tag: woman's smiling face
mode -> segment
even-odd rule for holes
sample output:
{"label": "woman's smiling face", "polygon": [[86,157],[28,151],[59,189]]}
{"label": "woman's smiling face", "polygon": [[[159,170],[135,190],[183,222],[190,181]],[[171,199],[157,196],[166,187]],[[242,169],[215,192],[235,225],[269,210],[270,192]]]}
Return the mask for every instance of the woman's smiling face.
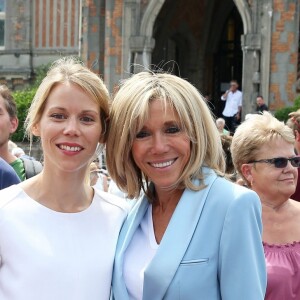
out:
{"label": "woman's smiling face", "polygon": [[[286,200],[294,193],[297,184],[298,170],[297,168],[292,166],[290,162],[288,162],[286,167],[282,168],[276,168],[275,165],[263,162],[249,164],[253,166],[251,167],[247,180],[252,183],[252,189],[258,193],[258,195],[265,199],[275,199],[279,197],[285,198]],[[255,160],[268,159],[279,157],[291,158],[295,156],[295,153],[293,144],[287,142],[282,138],[278,137],[260,149]]]}
{"label": "woman's smiling face", "polygon": [[141,170],[154,183],[156,190],[172,188],[176,185],[184,169],[190,158],[190,139],[181,127],[179,118],[177,113],[168,102],[165,107],[163,102],[158,99],[152,101],[149,105],[149,116],[142,128],[136,135],[132,148],[133,157],[136,164]]}
{"label": "woman's smiling face", "polygon": [[87,166],[91,158],[94,154],[101,135],[100,106],[92,100],[90,96],[75,84],[57,84],[51,91],[48,97],[41,119],[34,129],[33,133],[41,138],[42,145],[44,156],[45,167],[49,166],[70,172],[79,169],[83,166]]}

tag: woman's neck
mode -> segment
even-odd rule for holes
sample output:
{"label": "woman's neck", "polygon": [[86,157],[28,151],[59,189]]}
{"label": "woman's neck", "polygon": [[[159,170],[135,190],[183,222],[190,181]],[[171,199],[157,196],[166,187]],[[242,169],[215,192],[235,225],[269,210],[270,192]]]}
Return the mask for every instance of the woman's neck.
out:
{"label": "woman's neck", "polygon": [[285,199],[277,200],[278,201],[263,199],[261,197],[262,209],[265,211],[270,211],[279,212],[286,209],[289,205],[289,199]]}
{"label": "woman's neck", "polygon": [[272,210],[278,212],[285,208],[287,206],[288,202],[287,200],[281,203],[274,203],[271,201],[267,202],[269,201],[261,201],[262,207],[266,209]]}
{"label": "woman's neck", "polygon": [[24,181],[21,185],[25,192],[32,198],[41,204],[53,210],[61,212],[79,212],[84,210],[90,206],[93,196],[93,190],[85,180],[84,176],[69,174],[69,176],[51,176],[43,170],[41,173],[29,180]]}
{"label": "woman's neck", "polygon": [[258,195],[262,204],[262,208],[264,209],[276,211],[284,209],[288,202],[289,198],[284,195],[278,195],[272,194],[274,195],[265,194],[264,192],[260,191],[256,191],[256,189],[252,187],[253,191],[255,191]]}
{"label": "woman's neck", "polygon": [[179,189],[169,190],[159,189],[161,190],[155,190],[155,200],[153,204],[154,207],[158,208],[163,212],[168,209],[172,208],[175,209],[182,195],[184,190],[183,189]]}
{"label": "woman's neck", "polygon": [[183,190],[169,190],[168,191],[164,190],[155,191],[155,199],[152,205],[152,215],[154,232],[157,243],[159,244],[166,230],[171,218],[182,195]]}

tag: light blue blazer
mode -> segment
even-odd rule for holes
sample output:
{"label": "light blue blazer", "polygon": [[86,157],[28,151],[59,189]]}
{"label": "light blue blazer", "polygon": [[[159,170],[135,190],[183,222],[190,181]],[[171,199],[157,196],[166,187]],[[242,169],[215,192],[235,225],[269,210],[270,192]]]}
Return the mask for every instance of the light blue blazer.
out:
{"label": "light blue blazer", "polygon": [[[206,188],[197,192],[186,189],[179,202],[162,239],[156,254],[145,271],[144,277],[143,300],[175,300],[179,299],[188,300],[257,300],[264,299],[266,284],[266,272],[264,255],[261,238],[262,225],[261,220],[261,206],[257,194],[250,190],[232,183],[223,178],[217,176],[212,170],[205,168],[206,176],[205,182]],[[117,246],[112,283],[112,299],[119,300],[125,300],[129,299],[123,276],[123,264],[124,254],[149,205],[145,196],[132,210],[122,228]]]}

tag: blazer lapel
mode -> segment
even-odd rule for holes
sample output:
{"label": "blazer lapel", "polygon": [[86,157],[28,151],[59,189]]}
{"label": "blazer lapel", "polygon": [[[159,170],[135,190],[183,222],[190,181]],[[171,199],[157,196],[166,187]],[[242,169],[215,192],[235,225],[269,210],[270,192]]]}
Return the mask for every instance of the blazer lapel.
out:
{"label": "blazer lapel", "polygon": [[119,236],[116,251],[114,266],[112,285],[114,298],[124,300],[129,299],[128,293],[124,282],[123,273],[123,266],[124,254],[129,244],[147,209],[149,205],[149,203],[145,196],[132,208],[132,209],[128,216],[128,217],[123,226]]}
{"label": "blazer lapel", "polygon": [[183,194],[175,210],[165,233],[156,254],[146,270],[145,271],[144,277],[143,300],[162,300],[169,285],[172,280],[187,249],[199,219],[209,191],[213,182],[214,182],[217,177],[215,173],[210,169],[204,168],[206,189],[196,192],[186,189]]}

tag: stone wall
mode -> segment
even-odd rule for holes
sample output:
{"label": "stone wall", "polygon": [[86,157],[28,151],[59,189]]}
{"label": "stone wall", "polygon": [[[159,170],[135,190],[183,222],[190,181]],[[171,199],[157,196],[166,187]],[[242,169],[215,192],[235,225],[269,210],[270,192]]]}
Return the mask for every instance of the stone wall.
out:
{"label": "stone wall", "polygon": [[123,0],[111,0],[106,2],[106,11],[105,18],[106,22],[105,24],[106,28],[105,43],[105,53],[104,62],[105,74],[104,78],[105,82],[111,91],[121,77],[124,71],[122,61],[122,32],[123,18],[122,20],[123,12]]}
{"label": "stone wall", "polygon": [[269,89],[270,97],[270,109],[275,109],[281,107],[292,105],[297,93],[296,89],[297,73],[299,23],[299,5],[297,0],[274,0],[273,5],[273,21],[271,49],[270,91]]}
{"label": "stone wall", "polygon": [[15,0],[6,1],[5,24],[5,37],[4,48],[0,50],[0,84],[6,84],[13,90],[20,90],[27,86],[32,81],[34,73],[37,67],[47,64],[63,56],[79,54],[79,37],[80,33],[79,26],[81,11],[80,0],[75,0],[71,1],[67,0],[56,1],[50,0],[25,0],[23,1]]}

